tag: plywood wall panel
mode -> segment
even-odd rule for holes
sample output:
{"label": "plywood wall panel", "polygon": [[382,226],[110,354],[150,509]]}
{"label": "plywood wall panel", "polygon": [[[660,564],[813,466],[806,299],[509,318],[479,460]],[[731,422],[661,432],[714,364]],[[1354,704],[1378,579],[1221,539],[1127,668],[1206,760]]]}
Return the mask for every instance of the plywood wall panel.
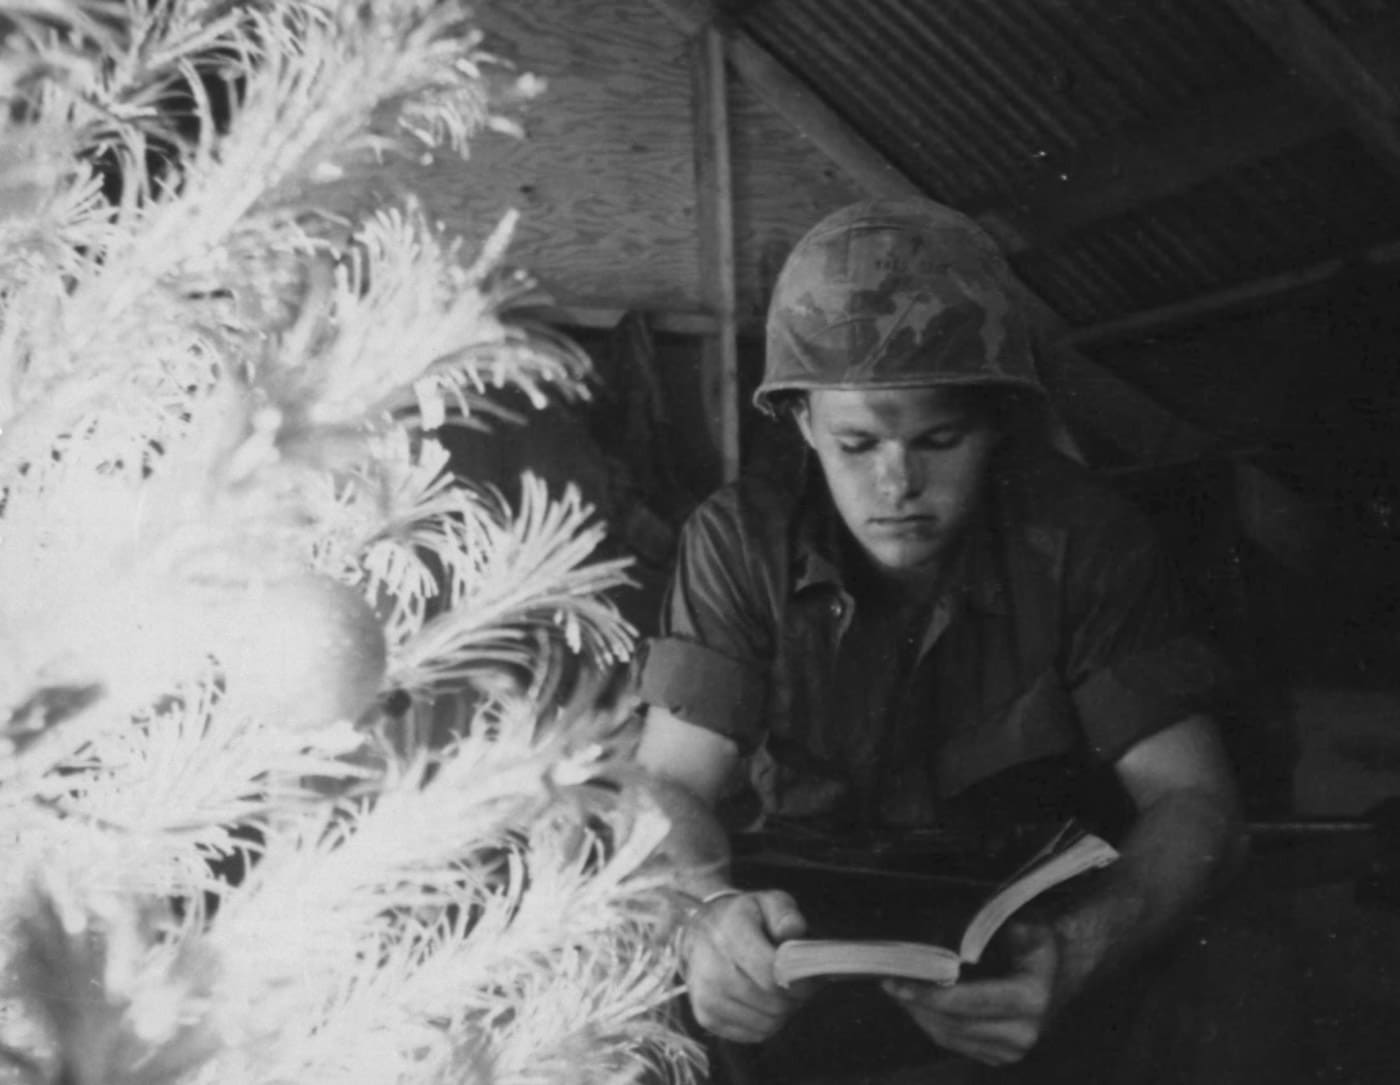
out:
{"label": "plywood wall panel", "polygon": [[490,133],[478,138],[467,165],[444,157],[427,168],[428,201],[433,214],[471,237],[481,237],[507,207],[517,207],[523,215],[513,252],[565,304],[625,304],[629,307],[692,310],[699,307],[692,150],[691,81],[685,40],[646,0],[496,0],[478,5],[477,16],[492,49],[546,80],[547,91],[522,113],[529,136],[523,142]]}
{"label": "plywood wall panel", "polygon": [[771,287],[781,265],[795,241],[823,216],[862,195],[830,159],[738,80],[730,78],[730,126],[733,150],[738,315],[742,327],[751,334],[761,327]]}
{"label": "plywood wall panel", "polygon": [[[488,132],[478,137],[465,164],[446,154],[424,167],[395,164],[384,182],[391,187],[404,169],[418,174],[430,213],[473,242],[481,240],[509,207],[523,213],[511,256],[536,275],[560,304],[692,313],[703,309],[696,208],[692,54],[688,40],[646,0],[488,0],[476,9],[490,48],[547,81],[546,92],[520,114],[529,135],[523,141]],[[772,280],[792,244],[813,222],[860,194],[831,161],[731,74],[729,78],[736,252],[737,311],[742,329],[750,335],[760,327]]]}

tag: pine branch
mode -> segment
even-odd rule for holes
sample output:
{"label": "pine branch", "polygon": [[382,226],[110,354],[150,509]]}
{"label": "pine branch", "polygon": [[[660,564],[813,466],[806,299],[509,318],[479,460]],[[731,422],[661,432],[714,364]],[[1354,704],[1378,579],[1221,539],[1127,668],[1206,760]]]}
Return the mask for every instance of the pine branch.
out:
{"label": "pine branch", "polygon": [[[386,163],[461,150],[480,127],[509,129],[492,76],[501,70],[454,6],[427,0],[25,0],[0,7],[9,20],[0,55],[0,507],[0,838],[6,849],[0,896],[14,996],[48,1035],[2,1057],[23,1072],[63,1081],[259,1085],[296,1081],[622,1081],[655,1070],[685,1081],[696,1054],[663,1013],[674,994],[672,879],[652,855],[666,825],[623,767],[623,714],[590,703],[634,636],[606,595],[626,581],[625,563],[595,558],[604,530],[572,487],[557,499],[528,477],[515,511],[495,492],[454,483],[432,430],[517,420],[495,396],[514,388],[534,407],[588,396],[588,358],[560,335],[508,319],[532,284],[504,267],[512,214],[472,258],[414,207],[344,198]],[[375,701],[394,689],[416,704],[455,697],[463,726],[445,749],[400,732]],[[538,89],[524,76],[505,97]]]}

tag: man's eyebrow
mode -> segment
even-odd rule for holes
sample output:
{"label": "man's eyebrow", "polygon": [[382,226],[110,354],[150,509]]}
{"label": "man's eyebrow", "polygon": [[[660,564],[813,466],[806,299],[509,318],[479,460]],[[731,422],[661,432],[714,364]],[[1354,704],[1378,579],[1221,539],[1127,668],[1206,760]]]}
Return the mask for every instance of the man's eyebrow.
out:
{"label": "man's eyebrow", "polygon": [[[914,438],[947,431],[966,428],[970,419],[965,415],[959,414],[925,425],[913,433]],[[838,420],[830,424],[829,431],[839,436],[880,436],[878,427],[859,422]]]}

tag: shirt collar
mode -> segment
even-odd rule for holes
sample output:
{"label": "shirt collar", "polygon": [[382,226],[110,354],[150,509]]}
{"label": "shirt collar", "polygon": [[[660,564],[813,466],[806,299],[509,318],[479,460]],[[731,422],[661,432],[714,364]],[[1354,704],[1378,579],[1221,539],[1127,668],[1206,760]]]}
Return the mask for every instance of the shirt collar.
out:
{"label": "shirt collar", "polygon": [[842,540],[845,530],[835,509],[819,467],[810,459],[804,464],[795,527],[797,562],[794,593],[819,585],[844,586],[842,551]]}

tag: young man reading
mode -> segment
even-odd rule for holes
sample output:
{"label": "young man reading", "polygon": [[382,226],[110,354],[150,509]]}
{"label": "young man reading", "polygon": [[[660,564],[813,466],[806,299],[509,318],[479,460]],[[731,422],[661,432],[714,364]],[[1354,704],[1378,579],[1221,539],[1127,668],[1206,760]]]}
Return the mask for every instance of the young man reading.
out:
{"label": "young man reading", "polygon": [[983,231],[957,212],[928,201],[858,203],[826,218],[795,247],[776,284],[768,319],[766,369],[757,404],[791,416],[810,454],[803,486],[747,479],[710,497],[688,522],[659,637],[647,646],[640,689],[649,707],[638,757],[654,774],[673,820],[670,844],[697,902],[683,936],[684,975],[695,1020],[715,1038],[755,1046],[778,1037],[818,987],[782,988],[772,978],[775,946],[808,931],[803,902],[780,890],[736,891],[729,878],[727,831],[757,818],[814,819],[823,826],[889,829],[1066,817],[1114,791],[1127,813],[1112,872],[1050,920],[1017,922],[1004,934],[1005,970],[942,987],[887,981],[880,1004],[911,1021],[941,1056],[963,1067],[1032,1066],[1042,1037],[1072,1023],[1081,1000],[1177,931],[1236,851],[1239,830],[1235,789],[1207,704],[1217,671],[1210,651],[1189,633],[1169,566],[1140,515],[1030,434],[1041,391],[1003,260]]}

